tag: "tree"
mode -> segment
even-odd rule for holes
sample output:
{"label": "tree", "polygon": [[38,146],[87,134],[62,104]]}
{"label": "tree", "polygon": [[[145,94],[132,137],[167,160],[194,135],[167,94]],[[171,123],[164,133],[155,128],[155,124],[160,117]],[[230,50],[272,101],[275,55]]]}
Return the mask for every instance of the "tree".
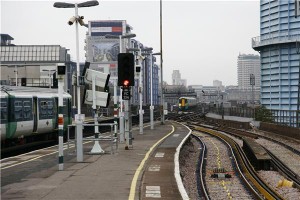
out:
{"label": "tree", "polygon": [[272,122],[274,121],[273,118],[271,111],[264,106],[262,106],[255,109],[255,120],[257,121],[268,122]]}

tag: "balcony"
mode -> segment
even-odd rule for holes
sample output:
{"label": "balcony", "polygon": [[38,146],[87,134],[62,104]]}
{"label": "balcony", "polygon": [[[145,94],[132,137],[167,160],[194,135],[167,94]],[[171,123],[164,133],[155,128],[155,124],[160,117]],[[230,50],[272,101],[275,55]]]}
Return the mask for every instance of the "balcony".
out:
{"label": "balcony", "polygon": [[299,31],[292,34],[291,32],[281,32],[279,36],[279,33],[275,33],[262,36],[264,37],[259,36],[252,38],[252,48],[257,51],[262,47],[275,44],[289,43],[293,43],[299,41],[300,41],[300,33]]}

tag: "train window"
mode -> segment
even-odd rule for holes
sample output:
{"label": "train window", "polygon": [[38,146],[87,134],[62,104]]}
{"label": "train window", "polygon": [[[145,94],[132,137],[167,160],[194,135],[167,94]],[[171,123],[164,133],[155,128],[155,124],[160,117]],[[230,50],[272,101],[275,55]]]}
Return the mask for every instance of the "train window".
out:
{"label": "train window", "polygon": [[15,114],[15,120],[18,121],[22,121],[23,117],[23,109],[22,111],[23,107],[22,102],[21,100],[15,100],[14,104]]}
{"label": "train window", "polygon": [[23,110],[24,114],[23,116],[24,120],[32,120],[32,102],[30,101],[23,101]]}
{"label": "train window", "polygon": [[0,104],[1,119],[0,123],[2,124],[7,122],[7,102],[3,100],[5,99],[1,99]]}
{"label": "train window", "polygon": [[48,117],[51,118],[52,118],[54,114],[53,111],[53,101],[51,100],[49,101],[48,102]]}
{"label": "train window", "polygon": [[54,100],[52,99],[40,99],[39,108],[40,109],[39,112],[40,112],[39,117],[41,119],[52,119],[55,113],[54,112]]}
{"label": "train window", "polygon": [[44,101],[40,101],[40,111],[39,109],[40,114],[40,116],[39,114],[40,119],[47,119],[47,101],[43,100]]}

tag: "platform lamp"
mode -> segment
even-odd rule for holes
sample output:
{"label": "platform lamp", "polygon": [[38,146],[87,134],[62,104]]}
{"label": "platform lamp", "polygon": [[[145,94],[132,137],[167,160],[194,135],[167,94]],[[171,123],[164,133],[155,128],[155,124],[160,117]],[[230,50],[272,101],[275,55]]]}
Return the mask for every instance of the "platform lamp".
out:
{"label": "platform lamp", "polygon": [[88,1],[80,3],[74,3],[56,2],[52,5],[56,8],[75,8],[75,16],[71,17],[68,22],[69,26],[75,23],[76,33],[76,47],[77,67],[77,106],[78,112],[77,117],[75,117],[76,128],[77,140],[77,162],[82,162],[83,160],[83,153],[82,134],[82,128],[83,118],[84,118],[81,114],[81,110],[80,89],[80,83],[79,79],[80,75],[79,54],[79,41],[78,26],[78,22],[81,26],[85,26],[84,22],[83,21],[83,16],[79,16],[78,13],[78,8],[83,7],[90,7],[99,5],[99,2],[96,0],[91,0],[93,1]]}

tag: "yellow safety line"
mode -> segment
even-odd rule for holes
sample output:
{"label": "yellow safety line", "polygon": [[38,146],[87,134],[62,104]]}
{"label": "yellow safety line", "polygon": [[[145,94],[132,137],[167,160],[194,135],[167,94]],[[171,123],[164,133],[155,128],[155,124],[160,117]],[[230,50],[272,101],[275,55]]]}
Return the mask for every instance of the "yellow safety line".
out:
{"label": "yellow safety line", "polygon": [[175,131],[175,129],[173,125],[171,125],[172,127],[172,131],[165,136],[154,144],[149,150],[146,154],[144,158],[141,162],[134,175],[133,179],[131,183],[131,186],[129,195],[128,200],[134,200],[135,196],[136,186],[137,180],[139,176],[139,175],[143,168],[145,163],[148,158],[150,154],[157,145],[166,138],[170,135]]}

